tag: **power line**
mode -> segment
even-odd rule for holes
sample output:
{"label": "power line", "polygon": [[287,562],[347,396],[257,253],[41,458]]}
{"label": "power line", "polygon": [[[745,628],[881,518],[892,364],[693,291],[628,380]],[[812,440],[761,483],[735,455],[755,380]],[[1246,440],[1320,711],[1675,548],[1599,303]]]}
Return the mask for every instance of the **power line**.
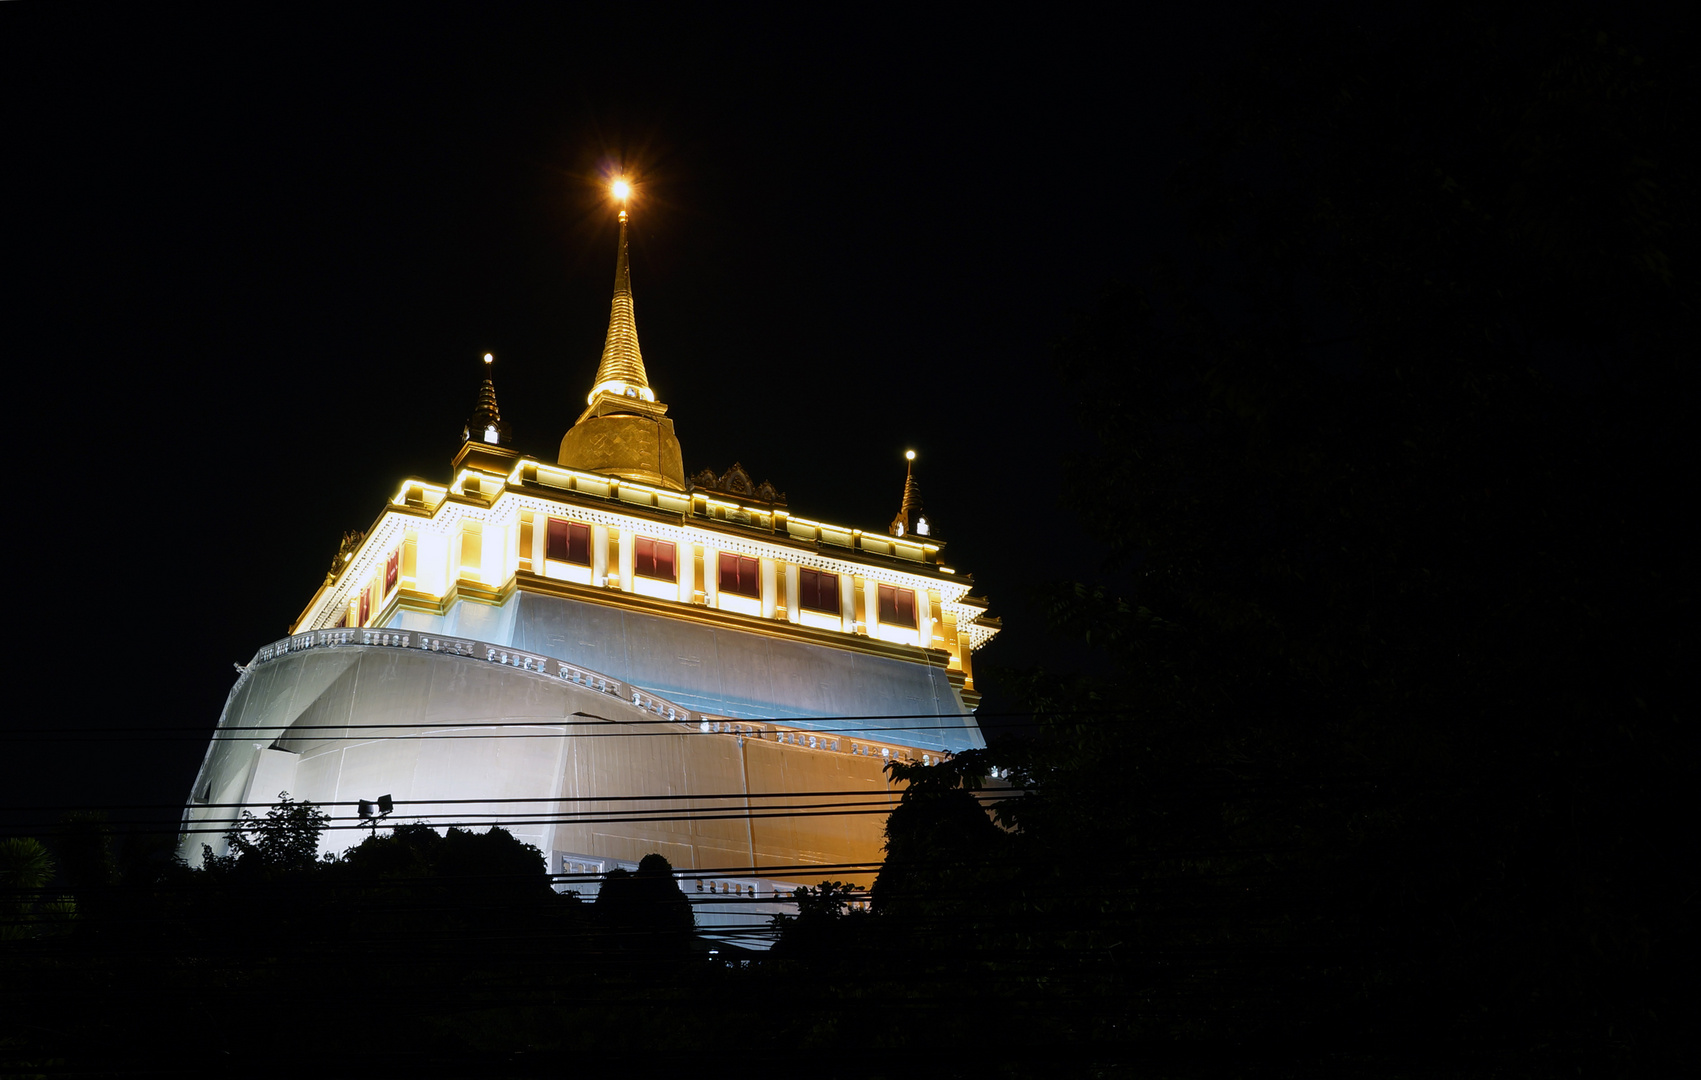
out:
{"label": "power line", "polygon": [[[855,789],[785,792],[735,792],[704,794],[678,793],[647,795],[609,795],[423,799],[394,800],[394,806],[473,806],[523,804],[610,803],[674,801],[711,801],[795,798],[880,798],[894,803],[903,797],[905,789],[895,788],[883,792],[866,789]],[[224,809],[273,809],[282,804],[275,802],[254,802],[139,804],[73,804],[0,807],[0,813],[25,813],[139,810],[157,810],[170,811]],[[979,799],[1002,799],[1024,795],[1024,790],[1013,788],[962,789],[972,797]],[[294,804],[303,807],[354,807],[367,800],[337,800],[333,801],[304,801]],[[118,822],[84,822],[79,824],[113,825]],[[495,810],[495,814],[524,813]],[[236,821],[238,817],[218,819]]]}
{"label": "power line", "polygon": [[[494,816],[456,819],[422,818],[409,822],[392,821],[378,826],[382,830],[412,824],[438,829],[454,828],[469,831],[499,827],[511,832],[537,826],[636,825],[662,823],[692,823],[778,819],[803,819],[817,817],[890,815],[892,806],[849,804],[843,808],[820,809],[771,808],[763,811],[730,809],[719,812],[657,813],[641,816],[592,815],[510,818]],[[244,825],[244,819],[207,819],[117,823],[106,831],[112,837],[146,836],[223,836]],[[62,825],[15,825],[7,835],[57,839],[70,831]],[[351,832],[372,828],[371,821],[354,818],[332,818],[322,832]],[[255,832],[251,826],[243,832]]]}
{"label": "power line", "polygon": [[[606,795],[395,799],[395,805],[496,805],[535,803],[631,802],[676,800],[695,801],[734,799],[816,798],[867,796],[877,793],[867,788],[776,792],[748,791],[699,794],[690,792],[643,795]],[[1184,784],[1158,784],[1140,780],[1138,788],[1159,793],[1181,790],[1199,794],[1229,792],[1249,797],[1257,797],[1288,793],[1295,789],[1350,787],[1387,783],[1389,777],[1382,773],[1293,778],[1271,777],[1190,780]],[[274,801],[202,803],[103,803],[29,804],[0,807],[0,814],[95,811],[102,812],[159,810],[177,812],[187,809],[250,809],[269,810],[280,804]],[[985,788],[956,788],[978,799],[1007,798],[1028,795],[1028,789],[991,782]],[[298,804],[319,807],[356,806],[361,800],[305,800]],[[1457,785],[1426,783],[1420,789],[1433,792],[1458,790]],[[889,797],[900,798],[909,790],[907,786],[886,788]]]}
{"label": "power line", "polygon": [[[758,733],[706,732],[695,730],[656,731],[623,729],[618,731],[572,732],[483,732],[461,735],[450,732],[376,735],[365,737],[354,735],[343,738],[324,736],[299,740],[285,735],[273,736],[214,735],[210,736],[105,735],[101,740],[110,743],[183,743],[199,744],[301,741],[328,742],[353,741],[412,741],[416,740],[455,741],[533,739],[645,738],[650,737],[711,738],[734,736],[758,741],[780,743],[779,739],[762,739]],[[878,743],[892,740],[864,735],[859,731],[824,731],[817,729],[798,729],[794,734]],[[84,735],[63,733],[50,735],[7,736],[8,743],[55,743],[87,741]],[[935,755],[954,754],[962,752],[931,747],[918,747],[902,744],[906,750]],[[895,732],[930,730],[922,727],[877,729]],[[515,724],[508,727],[545,727],[549,724]]]}
{"label": "power line", "polygon": [[[735,792],[704,794],[670,793],[647,795],[610,795],[460,798],[395,800],[395,806],[412,805],[492,804],[571,802],[608,802],[761,798],[845,797],[871,795],[868,789],[843,789],[837,790],[770,792]],[[88,803],[73,804],[0,807],[0,812],[75,810],[92,809]],[[181,810],[186,804],[181,803],[162,804],[108,804],[95,809],[140,809]],[[273,808],[277,802],[193,803],[198,808]],[[360,800],[339,800],[310,803],[315,807],[338,806],[356,806]]]}
{"label": "power line", "polygon": [[[673,869],[669,876],[681,880],[744,877],[813,877],[820,872],[859,873],[880,869],[882,862],[848,862],[840,863],[777,864]],[[309,876],[271,881],[266,886],[269,891],[282,892],[316,889],[329,886],[396,887],[452,880],[430,875],[387,875],[383,878],[371,880],[328,879]],[[584,872],[580,873],[548,873],[541,876],[548,881],[559,883],[579,879],[587,881],[600,880],[607,874]],[[465,880],[523,882],[533,877],[527,874],[482,874]],[[67,891],[64,887],[43,886],[35,889],[9,888],[10,893],[45,895],[62,895]],[[170,881],[149,884],[150,889],[169,889],[175,887]],[[96,887],[123,890],[132,886],[119,885]]]}
{"label": "power line", "polygon": [[[424,739],[453,740],[669,737],[720,737],[735,736],[763,741],[779,741],[762,738],[763,732],[716,732],[691,729],[656,731],[649,728],[679,723],[657,720],[624,722],[619,731],[599,730],[580,732],[498,732],[457,735],[448,731],[438,734],[427,732],[377,736],[382,741]],[[866,731],[898,733],[935,730],[954,731],[966,730],[962,725],[910,725],[903,726],[830,730],[818,728],[799,728],[787,733],[857,739],[867,742],[881,742],[879,738],[862,735]],[[102,735],[103,740],[110,742],[255,742],[255,736],[238,734],[186,735],[151,735],[132,732]],[[8,735],[8,741],[45,743],[85,740],[88,732],[57,731],[52,733]],[[492,724],[487,726],[510,728],[561,727],[560,722],[536,721],[525,723]],[[301,737],[300,741],[344,741],[332,736]],[[258,740],[270,739],[275,742],[298,738],[284,735],[261,735]],[[950,753],[961,752],[921,747],[905,747],[926,753]],[[359,725],[338,725],[339,729],[360,731]],[[251,729],[216,729],[227,732],[239,732]]]}
{"label": "power line", "polygon": [[[476,721],[437,723],[400,722],[297,725],[293,724],[263,724],[250,727],[226,727],[198,725],[78,727],[73,733],[61,728],[14,728],[14,734],[77,738],[90,734],[132,735],[153,732],[187,732],[192,733],[393,729],[463,729],[547,726],[554,727],[577,727],[689,725],[691,721],[663,719],[617,720],[577,711],[566,715],[583,719],[535,719],[527,721]],[[1128,715],[1138,710],[1126,709],[1066,709],[987,713],[944,714],[939,713],[839,715],[745,718],[699,713],[699,722],[739,725],[761,724],[791,727],[801,724],[838,723],[883,720],[939,720],[978,721],[994,719],[1065,717],[1096,718],[1093,723]],[[963,730],[964,723],[943,724],[910,724],[832,729],[811,728],[799,729],[807,732],[845,735],[863,731]],[[739,734],[723,731],[697,734]]]}
{"label": "power line", "polygon": [[[977,720],[979,713],[943,714],[935,712],[909,714],[815,715],[811,716],[744,718],[698,712],[698,722],[785,725],[806,722],[839,722],[906,719],[935,720],[944,719]],[[356,728],[447,728],[526,726],[524,721],[466,721],[462,722],[426,723],[409,722],[345,724],[261,724],[239,730],[308,730]],[[542,721],[554,726],[599,726],[609,724],[669,724],[690,723],[685,719],[646,718],[642,720],[616,720],[575,710],[565,716],[583,718],[576,720],[563,719]],[[157,725],[139,729],[133,726],[85,727],[80,731],[98,733],[142,730],[198,732],[207,730],[206,725]],[[57,728],[18,729],[19,731],[57,731]],[[913,725],[906,725],[899,730],[913,729]],[[1023,714],[988,714],[998,716]]]}
{"label": "power line", "polygon": [[[891,807],[879,807],[872,809],[759,812],[719,812],[674,814],[670,816],[622,817],[594,817],[535,819],[523,822],[528,825],[631,824],[735,820],[739,821],[772,818],[797,818],[870,815],[875,814],[890,815]],[[471,827],[497,825],[501,823],[482,818],[455,822],[431,821],[433,827]],[[326,831],[348,831],[371,828],[368,823],[350,819],[332,819],[337,821],[348,820],[349,824],[333,824],[326,826]],[[212,829],[189,828],[180,830],[181,835],[222,835],[230,829],[226,826]]]}
{"label": "power line", "polygon": [[[659,811],[652,815],[634,816],[599,815],[593,812],[571,817],[528,817],[522,821],[506,823],[497,815],[455,820],[430,819],[417,822],[436,828],[457,828],[500,827],[510,824],[522,826],[667,823],[672,822],[737,821],[781,818],[881,815],[889,815],[893,807],[882,804],[866,809],[789,810],[784,808],[741,811],[737,808],[689,812]],[[222,836],[246,819],[225,818],[221,819],[161,822],[108,822],[108,831],[115,835],[164,834]],[[337,817],[324,827],[325,832],[353,831],[372,828],[370,821],[355,818]],[[50,837],[64,834],[71,826],[64,824],[49,826],[21,824],[10,827],[15,836],[24,829]],[[408,822],[391,822],[386,828]]]}

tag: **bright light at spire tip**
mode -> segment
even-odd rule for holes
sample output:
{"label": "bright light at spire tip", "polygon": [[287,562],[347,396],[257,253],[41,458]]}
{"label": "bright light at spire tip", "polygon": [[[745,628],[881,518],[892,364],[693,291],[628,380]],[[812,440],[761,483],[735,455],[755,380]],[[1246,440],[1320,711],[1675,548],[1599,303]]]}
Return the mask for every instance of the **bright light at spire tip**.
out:
{"label": "bright light at spire tip", "polygon": [[486,364],[489,364],[493,362],[493,354],[489,353],[485,353],[483,359]]}
{"label": "bright light at spire tip", "polygon": [[613,182],[611,189],[613,196],[624,203],[629,197],[631,192],[630,184],[625,179],[618,179]]}
{"label": "bright light at spire tip", "polygon": [[916,456],[915,452],[912,450],[908,450],[905,454],[906,459],[911,461],[915,460]]}

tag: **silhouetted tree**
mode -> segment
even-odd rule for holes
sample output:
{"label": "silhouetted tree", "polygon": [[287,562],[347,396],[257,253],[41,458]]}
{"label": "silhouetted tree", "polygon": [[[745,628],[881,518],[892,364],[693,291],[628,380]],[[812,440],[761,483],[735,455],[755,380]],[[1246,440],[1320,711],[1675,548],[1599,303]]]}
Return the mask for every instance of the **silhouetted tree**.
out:
{"label": "silhouetted tree", "polygon": [[428,926],[473,928],[488,925],[493,921],[512,924],[574,900],[554,893],[542,853],[497,826],[480,833],[452,827],[442,834],[422,823],[397,824],[389,834],[369,837],[326,868],[332,888],[359,890],[369,901],[392,906],[396,896],[410,900],[396,920],[397,927],[413,930]]}
{"label": "silhouetted tree", "polygon": [[1150,968],[1124,989],[1163,995],[1164,1006],[1244,1038],[1349,1029],[1631,1062],[1650,1052],[1675,974],[1662,960],[1689,938],[1671,882],[1695,877],[1670,828],[1695,758],[1681,738],[1680,657],[1693,637],[1679,463],[1694,460],[1684,414],[1697,298],[1692,73],[1656,65],[1596,27],[1547,17],[1509,20],[1437,9],[1387,21],[1277,14],[1253,55],[1219,86],[1199,126],[1201,151],[1178,176],[1176,192],[1210,255],[1171,263],[1091,309],[1056,353],[1064,384],[1091,389],[1079,409],[1092,449],[1074,463],[1069,504],[1112,554],[1104,575],[1053,592],[1053,624],[1092,658],[1082,674],[1028,673],[1019,691],[1045,723],[1046,738],[1011,753],[1030,796],[1007,810],[1033,883],[1047,853],[1094,869],[1105,911],[1051,897],[1083,925],[1119,919]]}
{"label": "silhouetted tree", "polygon": [[77,913],[74,901],[69,897],[55,895],[48,891],[56,870],[52,856],[40,841],[29,837],[7,837],[0,840],[0,941],[19,941],[63,933],[70,928]]}
{"label": "silhouetted tree", "polygon": [[798,910],[795,915],[777,914],[773,917],[772,928],[777,936],[773,949],[774,956],[786,958],[821,959],[828,953],[838,954],[837,958],[860,947],[859,933],[869,922],[867,907],[868,893],[859,887],[835,881],[821,881],[817,887],[800,886],[791,894]]}
{"label": "silhouetted tree", "polygon": [[872,909],[885,916],[926,920],[936,926],[949,925],[985,908],[986,892],[995,887],[996,862],[1003,853],[1001,832],[970,791],[980,786],[980,776],[970,767],[971,757],[933,767],[891,761],[884,767],[896,783],[905,785],[899,804],[889,817],[885,829],[885,858],[871,892]]}
{"label": "silhouetted tree", "polygon": [[594,912],[618,948],[661,953],[677,953],[688,949],[693,938],[694,924],[689,901],[674,878],[672,865],[660,854],[652,853],[643,858],[635,874],[618,868],[605,876],[594,905]]}
{"label": "silhouetted tree", "polygon": [[69,888],[78,893],[103,889],[113,885],[119,875],[110,826],[104,813],[96,811],[81,811],[69,815],[56,840],[61,860],[61,871]]}
{"label": "silhouetted tree", "polygon": [[230,852],[223,856],[214,855],[209,846],[203,844],[203,865],[211,873],[243,872],[254,875],[313,869],[319,862],[318,840],[328,824],[328,817],[311,802],[295,802],[286,792],[281,792],[278,803],[262,819],[245,810],[225,836]]}

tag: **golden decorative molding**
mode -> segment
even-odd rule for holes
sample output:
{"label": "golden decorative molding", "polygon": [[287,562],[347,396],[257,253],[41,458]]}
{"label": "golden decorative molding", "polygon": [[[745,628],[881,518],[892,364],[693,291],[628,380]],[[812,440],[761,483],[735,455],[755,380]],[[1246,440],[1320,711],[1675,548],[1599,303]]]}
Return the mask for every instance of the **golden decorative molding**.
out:
{"label": "golden decorative molding", "polygon": [[612,588],[586,585],[544,577],[522,570],[515,573],[512,583],[520,591],[575,600],[711,626],[745,631],[772,638],[825,646],[851,652],[948,669],[951,656],[945,650],[893,643],[871,637],[815,628],[776,619],[768,619],[703,606],[653,598]]}

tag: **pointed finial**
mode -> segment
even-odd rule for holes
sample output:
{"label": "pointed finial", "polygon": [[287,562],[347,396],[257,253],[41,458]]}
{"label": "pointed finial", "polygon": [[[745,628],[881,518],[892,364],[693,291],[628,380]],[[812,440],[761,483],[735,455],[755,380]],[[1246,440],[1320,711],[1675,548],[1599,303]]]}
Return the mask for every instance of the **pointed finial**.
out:
{"label": "pointed finial", "polygon": [[492,378],[494,356],[490,352],[483,355],[484,377],[475,409],[463,429],[463,441],[477,441],[489,444],[506,446],[508,442],[508,426],[501,420]]}
{"label": "pointed finial", "polygon": [[[628,220],[627,203],[631,194],[631,185],[624,177],[615,179],[611,186],[611,193],[621,206],[618,216],[620,223],[624,226]],[[622,240],[622,247],[624,250],[624,234]]]}

